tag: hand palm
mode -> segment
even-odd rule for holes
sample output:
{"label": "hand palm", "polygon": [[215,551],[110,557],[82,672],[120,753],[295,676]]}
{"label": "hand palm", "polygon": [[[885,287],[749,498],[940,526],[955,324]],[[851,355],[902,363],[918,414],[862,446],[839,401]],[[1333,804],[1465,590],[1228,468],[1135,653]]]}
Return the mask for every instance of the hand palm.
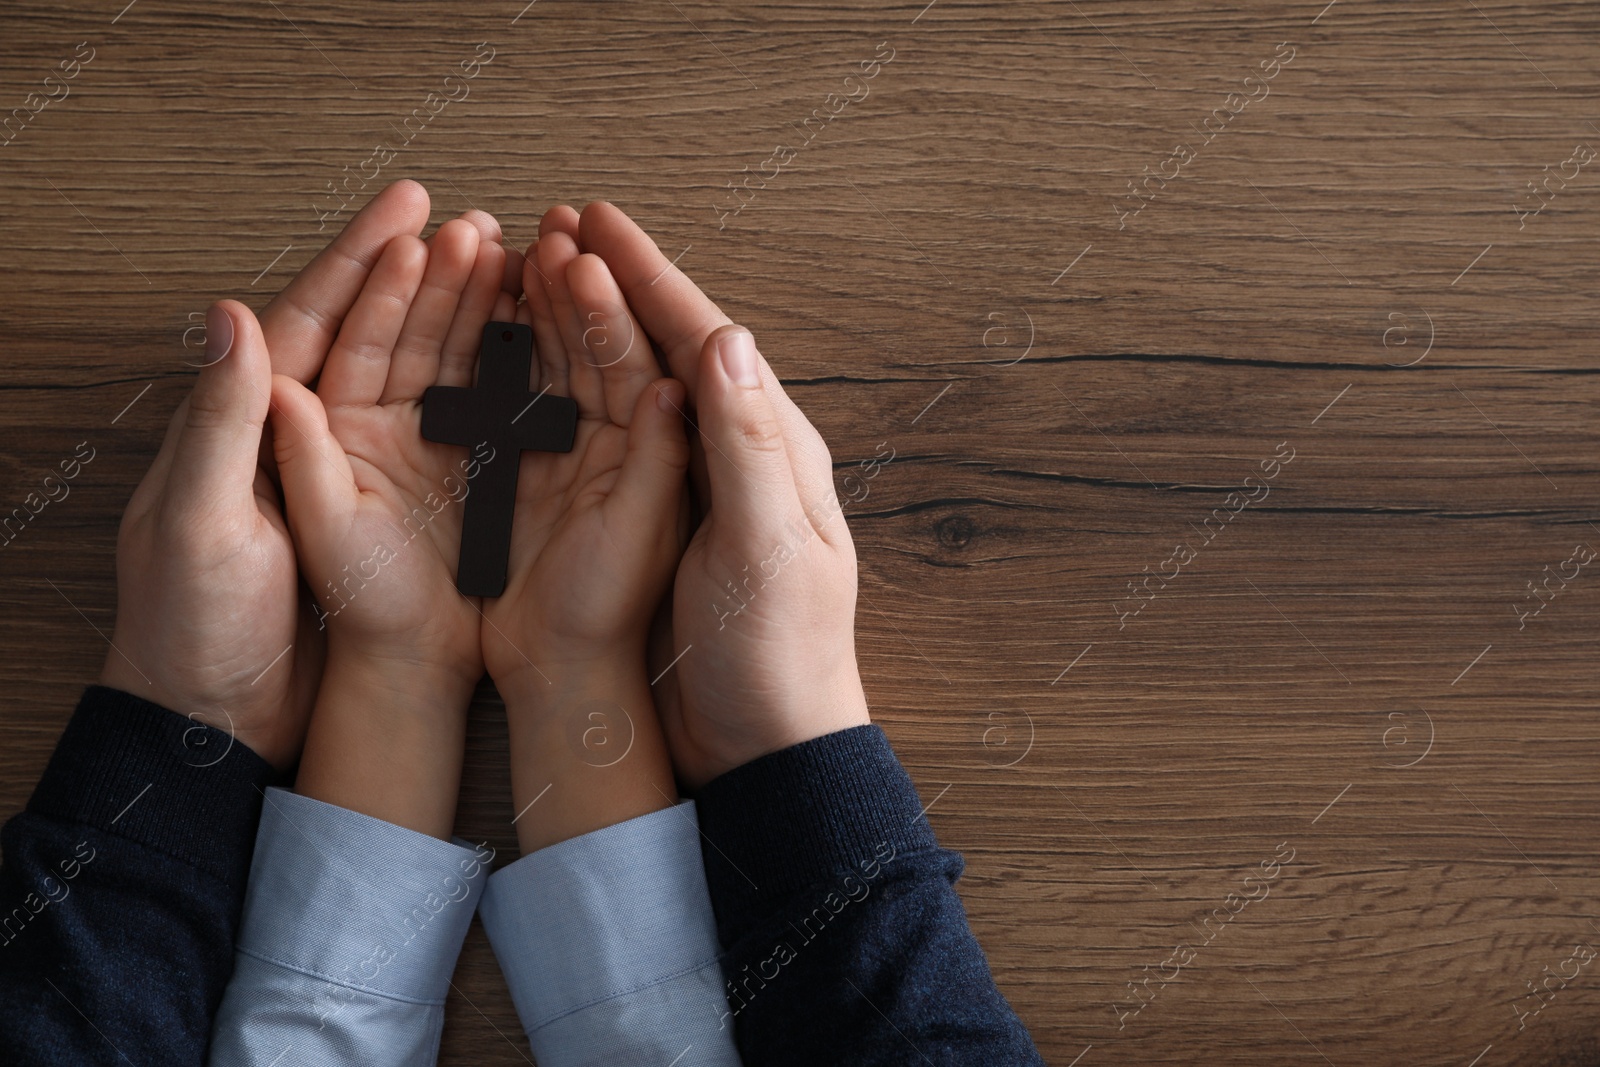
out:
{"label": "hand palm", "polygon": [[499,290],[504,253],[459,219],[442,226],[428,246],[413,238],[396,238],[385,248],[323,369],[315,394],[285,376],[274,379],[274,440],[300,563],[336,643],[350,642],[374,656],[415,665],[437,664],[473,682],[482,672],[477,601],[456,592],[454,577],[459,556],[463,506],[481,458],[457,446],[427,441],[421,435],[423,395],[430,385],[467,385],[480,335],[497,299],[511,299]]}
{"label": "hand palm", "polygon": [[[513,526],[512,553],[505,594],[485,605],[484,650],[490,673],[499,676],[528,665],[525,650],[548,647],[553,634],[569,637],[573,643],[593,643],[617,629],[615,606],[633,579],[622,550],[611,547],[617,536],[605,505],[618,476],[626,450],[627,430],[599,412],[581,413],[572,451],[565,453],[522,453]],[[598,552],[623,561],[622,570],[597,568],[589,562]]]}
{"label": "hand palm", "polygon": [[[648,346],[631,343],[643,335],[616,296],[614,283],[597,257],[580,257],[569,234],[548,234],[529,252],[524,280],[529,302],[518,310],[518,320],[534,328],[541,388],[574,398],[580,417],[570,453],[529,452],[521,455],[506,592],[486,603],[483,637],[484,662],[498,683],[530,669],[544,676],[532,657],[551,654],[593,658],[601,648],[613,655],[642,657],[650,608],[667,586],[680,545],[675,531],[685,449],[677,412],[678,386],[659,382],[661,372]],[[610,354],[607,336],[629,338],[621,357]],[[583,326],[604,318],[605,326]]]}
{"label": "hand palm", "polygon": [[[351,623],[367,635],[388,639],[414,637],[422,649],[437,641],[457,646],[467,644],[458,635],[475,630],[476,601],[453,594],[450,582],[459,550],[463,495],[470,491],[460,449],[423,440],[420,434],[420,404],[407,400],[386,404],[333,407],[327,411],[329,429],[347,455],[352,477],[353,503],[343,530],[328,547],[331,559],[347,561],[332,575],[320,575],[315,591],[332,613],[338,604],[327,604],[327,582],[347,595],[344,610],[352,613]],[[351,572],[360,580],[347,586]]]}

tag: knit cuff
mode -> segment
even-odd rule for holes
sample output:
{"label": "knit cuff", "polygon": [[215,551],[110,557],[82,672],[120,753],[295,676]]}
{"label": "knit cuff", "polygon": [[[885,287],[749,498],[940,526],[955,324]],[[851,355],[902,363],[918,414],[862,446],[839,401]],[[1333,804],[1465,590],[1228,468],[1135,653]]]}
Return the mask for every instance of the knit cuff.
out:
{"label": "knit cuff", "polygon": [[277,779],[277,772],[264,760],[228,734],[127,693],[97,685],[88,687],[66,728],[27,806],[30,813],[85,825],[160,851],[244,891],[265,787]]}
{"label": "knit cuff", "polygon": [[828,885],[848,898],[857,886],[874,882],[897,857],[938,848],[914,786],[879,726],[867,725],[839,731],[754,760],[711,781],[697,796],[708,885],[725,945],[785,902]]}

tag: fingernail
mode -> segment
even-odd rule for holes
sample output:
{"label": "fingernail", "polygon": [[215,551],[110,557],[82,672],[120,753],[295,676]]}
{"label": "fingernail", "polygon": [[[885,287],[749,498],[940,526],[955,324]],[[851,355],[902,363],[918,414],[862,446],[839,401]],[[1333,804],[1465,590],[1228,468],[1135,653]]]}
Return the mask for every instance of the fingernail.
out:
{"label": "fingernail", "polygon": [[668,385],[664,382],[657,385],[656,392],[656,402],[658,409],[664,412],[672,412],[677,410]]}
{"label": "fingernail", "polygon": [[718,351],[725,373],[737,384],[747,387],[758,387],[760,383],[757,354],[752,335],[748,331],[738,330],[725,333],[718,341]]}
{"label": "fingernail", "polygon": [[234,334],[233,322],[227,312],[218,305],[213,305],[206,314],[205,346],[206,366],[223,360],[230,353]]}

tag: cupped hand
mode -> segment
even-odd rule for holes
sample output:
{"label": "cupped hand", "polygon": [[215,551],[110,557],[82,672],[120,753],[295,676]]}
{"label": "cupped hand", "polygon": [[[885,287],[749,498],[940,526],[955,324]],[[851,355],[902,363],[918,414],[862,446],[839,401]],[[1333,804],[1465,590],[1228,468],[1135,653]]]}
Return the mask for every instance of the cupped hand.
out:
{"label": "cupped hand", "polygon": [[853,647],[857,571],[853,545],[837,499],[831,490],[807,494],[801,487],[828,485],[832,470],[799,471],[762,375],[763,362],[750,332],[737,325],[716,329],[705,341],[693,396],[709,485],[709,504],[686,549],[673,586],[672,638],[684,653],[663,685],[677,683],[676,714],[664,714],[669,744],[684,779],[693,786],[768,753],[869,720]]}
{"label": "cupped hand", "polygon": [[[399,182],[375,197],[264,311],[261,324],[243,304],[223,300],[207,314],[207,359],[191,394],[177,409],[156,459],[124,512],[117,542],[118,610],[101,681],[223,730],[281,769],[293,762],[301,746],[323,653],[312,614],[301,607],[294,554],[271,474],[261,461],[260,448],[273,368],[314,377],[379,253],[395,235],[419,233],[429,215],[427,194],[414,182]],[[222,755],[196,750],[190,760],[208,764]]]}
{"label": "cupped hand", "polygon": [[483,646],[487,668],[504,694],[551,684],[539,663],[639,663],[642,672],[645,635],[652,612],[667,587],[682,545],[683,481],[689,453],[682,424],[683,386],[662,376],[646,336],[628,311],[604,263],[594,256],[581,256],[568,232],[552,230],[527,251],[523,286],[528,298],[517,318],[533,328],[538,356],[536,390],[574,398],[580,414],[573,447],[569,453],[530,452],[522,454],[506,591],[484,605]]}
{"label": "cupped hand", "polygon": [[463,219],[443,225],[429,246],[409,234],[394,238],[385,249],[333,345],[314,393],[289,375],[272,379],[272,418],[275,453],[300,564],[330,634],[331,654],[406,667],[434,667],[469,688],[482,673],[478,604],[454,588],[464,502],[485,455],[421,437],[422,392],[431,385],[469,385],[481,331],[501,295],[504,252]]}
{"label": "cupped hand", "polygon": [[735,325],[661,253],[649,236],[610,203],[589,204],[580,219],[568,211],[553,220],[605,262],[638,321],[660,348],[674,376],[684,381],[699,433],[694,486],[703,516],[683,556],[672,590],[670,631],[652,654],[661,667],[676,662],[655,688],[675,767],[691,788],[768,752],[870,721],[853,646],[857,572],[853,544],[832,485],[832,459],[822,438],[785,393],[748,331]]}

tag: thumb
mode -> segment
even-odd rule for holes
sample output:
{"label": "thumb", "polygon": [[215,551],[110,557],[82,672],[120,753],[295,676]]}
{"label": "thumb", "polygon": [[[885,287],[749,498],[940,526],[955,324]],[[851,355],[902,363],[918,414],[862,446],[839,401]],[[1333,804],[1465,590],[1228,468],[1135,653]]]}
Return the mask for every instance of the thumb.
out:
{"label": "thumb", "polygon": [[689,447],[683,424],[684,386],[673,379],[663,378],[643,390],[635,406],[628,432],[626,454],[610,499],[616,501],[620,515],[647,517],[644,526],[677,542],[678,504],[689,459]]}
{"label": "thumb", "polygon": [[706,340],[702,352],[695,400],[710,485],[709,515],[716,516],[718,526],[727,521],[735,533],[775,530],[801,511],[792,465],[775,406],[761,384],[760,357],[751,334],[742,327],[726,326],[714,331]]}
{"label": "thumb", "polygon": [[270,361],[257,319],[245,305],[226,299],[211,306],[206,315],[206,360],[187,400],[182,427],[177,439],[167,485],[176,491],[174,502],[179,508],[247,498],[252,494],[262,431],[267,415],[271,376]]}
{"label": "thumb", "polygon": [[326,411],[320,399],[296,379],[283,375],[272,375],[271,410],[273,448],[285,502],[286,515],[298,545],[304,535],[315,529],[338,529],[339,519],[350,511],[355,496],[353,472],[345,452],[329,429]]}

